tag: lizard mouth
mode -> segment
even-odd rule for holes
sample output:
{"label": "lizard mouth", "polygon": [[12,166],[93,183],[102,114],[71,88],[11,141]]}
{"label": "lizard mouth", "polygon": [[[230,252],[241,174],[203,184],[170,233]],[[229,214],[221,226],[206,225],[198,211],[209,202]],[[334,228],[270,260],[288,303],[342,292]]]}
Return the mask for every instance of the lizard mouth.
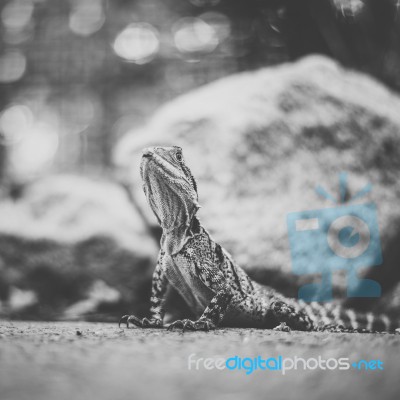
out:
{"label": "lizard mouth", "polygon": [[140,174],[143,182],[145,182],[145,178],[148,174],[148,164],[151,158],[151,155],[143,155],[142,158],[140,166]]}

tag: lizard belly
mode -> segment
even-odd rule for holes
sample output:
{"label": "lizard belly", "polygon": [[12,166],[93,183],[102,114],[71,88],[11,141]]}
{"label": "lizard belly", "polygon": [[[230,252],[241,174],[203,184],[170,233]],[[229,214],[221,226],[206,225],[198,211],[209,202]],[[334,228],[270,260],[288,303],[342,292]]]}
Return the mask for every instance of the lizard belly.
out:
{"label": "lizard belly", "polygon": [[199,317],[212,299],[214,294],[197,276],[189,265],[177,255],[178,256],[170,257],[165,261],[168,262],[168,266],[166,270],[167,278],[170,283],[179,293],[184,299],[196,316]]}

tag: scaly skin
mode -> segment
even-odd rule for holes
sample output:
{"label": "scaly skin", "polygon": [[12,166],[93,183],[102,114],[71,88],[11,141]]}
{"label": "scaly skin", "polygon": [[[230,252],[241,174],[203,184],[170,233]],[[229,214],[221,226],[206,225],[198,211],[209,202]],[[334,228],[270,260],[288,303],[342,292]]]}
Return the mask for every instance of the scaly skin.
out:
{"label": "scaly skin", "polygon": [[199,208],[196,182],[183,159],[181,147],[155,147],[144,150],[141,167],[141,173],[144,191],[148,201],[163,230],[158,262],[153,275],[150,318],[140,319],[132,315],[126,315],[121,318],[120,323],[132,324],[144,328],[163,328],[164,300],[168,285],[171,284],[181,295],[196,316],[196,320],[177,320],[169,325],[167,329],[198,330],[206,331],[221,326],[265,328],[286,331],[291,329],[307,331],[316,330],[369,332],[374,331],[394,331],[397,326],[385,316],[375,316],[371,314],[358,314],[351,310],[343,310],[341,306],[330,304],[322,305],[315,303],[309,304],[285,297],[271,288],[252,281],[244,271],[234,261],[228,252],[213,240],[209,234],[201,225],[196,215]]}

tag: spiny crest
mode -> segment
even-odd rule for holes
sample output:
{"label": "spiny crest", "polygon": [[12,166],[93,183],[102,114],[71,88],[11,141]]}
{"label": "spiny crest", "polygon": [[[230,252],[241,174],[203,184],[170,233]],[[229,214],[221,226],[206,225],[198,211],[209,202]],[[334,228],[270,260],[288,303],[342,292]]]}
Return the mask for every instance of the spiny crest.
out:
{"label": "spiny crest", "polygon": [[197,184],[195,179],[192,174],[190,170],[186,165],[182,158],[181,167],[186,176],[189,178],[196,193],[198,196]]}

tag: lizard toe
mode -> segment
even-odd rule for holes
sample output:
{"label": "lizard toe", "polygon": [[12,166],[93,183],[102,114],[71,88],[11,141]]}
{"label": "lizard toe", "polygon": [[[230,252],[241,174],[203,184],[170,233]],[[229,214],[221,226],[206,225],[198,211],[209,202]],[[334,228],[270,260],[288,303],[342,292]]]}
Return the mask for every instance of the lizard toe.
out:
{"label": "lizard toe", "polygon": [[192,321],[188,319],[185,319],[183,322],[182,330],[184,331],[187,330],[195,330],[195,323]]}
{"label": "lizard toe", "polygon": [[142,320],[133,315],[130,315],[127,320],[127,327],[129,327],[129,323],[133,324],[135,326],[139,327],[143,327],[143,323]]}
{"label": "lizard toe", "polygon": [[284,322],[281,323],[277,326],[274,328],[272,329],[275,331],[287,332],[289,333],[291,332],[291,328]]}
{"label": "lizard toe", "polygon": [[121,317],[118,324],[120,328],[121,323],[125,323],[127,326],[128,329],[129,325],[127,321],[129,317],[129,315],[125,315]]}
{"label": "lizard toe", "polygon": [[186,320],[176,320],[169,325],[167,329],[170,331],[171,331],[176,328],[184,330],[184,321]]}
{"label": "lizard toe", "polygon": [[125,323],[127,328],[129,328],[129,323],[141,327],[142,325],[142,324],[141,320],[133,315],[125,315],[123,316],[122,316],[119,322],[119,328],[121,324],[121,323]]}
{"label": "lizard toe", "polygon": [[212,321],[211,321],[207,319],[200,319],[196,321],[188,320],[190,319],[187,319],[183,320],[179,320],[175,321],[169,325],[168,330],[181,329],[182,329],[183,332],[187,330],[194,331],[207,331],[211,330],[216,329],[215,323],[214,325]]}
{"label": "lizard toe", "polygon": [[208,331],[211,330],[215,330],[216,328],[215,324],[210,320],[206,319],[201,320],[201,319],[195,322],[195,329],[198,330]]}
{"label": "lizard toe", "polygon": [[140,319],[133,315],[125,315],[120,319],[119,323],[119,327],[122,323],[125,323],[127,328],[129,328],[129,324],[131,324],[140,328],[161,328],[163,327],[162,320],[157,318],[151,319],[146,318]]}
{"label": "lizard toe", "polygon": [[162,328],[163,326],[162,320],[160,319],[154,318],[150,319],[146,318],[143,318],[141,322],[143,328]]}

